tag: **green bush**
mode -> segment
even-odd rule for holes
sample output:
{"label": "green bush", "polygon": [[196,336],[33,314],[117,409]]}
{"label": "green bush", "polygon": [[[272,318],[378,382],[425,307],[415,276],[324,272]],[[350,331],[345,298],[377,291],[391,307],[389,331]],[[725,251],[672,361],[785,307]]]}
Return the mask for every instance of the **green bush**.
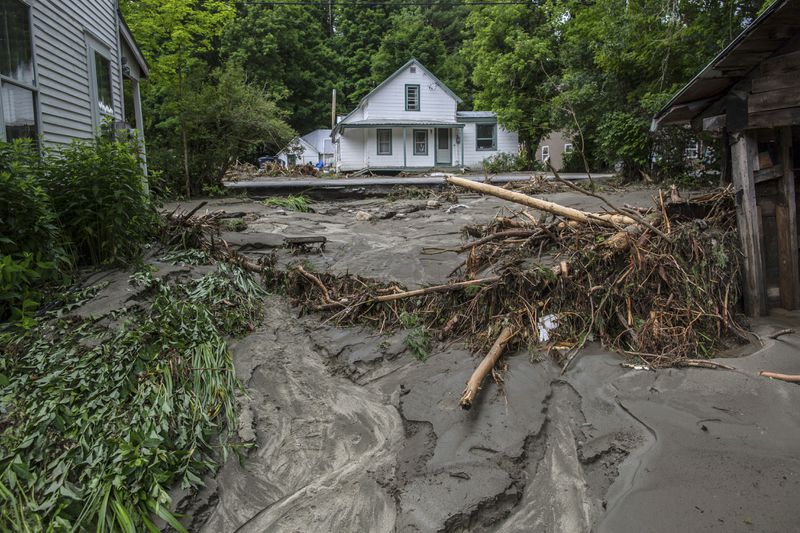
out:
{"label": "green bush", "polygon": [[142,245],[153,237],[158,218],[150,203],[144,187],[145,179],[138,155],[138,146],[134,140],[118,141],[99,138],[92,141],[76,141],[57,152],[47,156],[45,164],[45,185],[53,201],[53,206],[66,240],[72,249],[77,263],[81,265],[124,262],[140,254]]}
{"label": "green bush", "polygon": [[57,226],[49,197],[42,186],[42,176],[43,166],[36,148],[31,142],[17,141],[13,143],[0,143],[0,258],[0,321],[11,319],[17,322],[27,322],[39,304],[40,294],[38,287],[57,276],[59,266],[66,262],[66,257],[60,243],[60,232]]}
{"label": "green bush", "polygon": [[92,141],[76,142],[58,151],[45,151],[42,155],[31,141],[0,142],[0,321],[12,320],[27,326],[40,303],[42,289],[47,283],[59,281],[70,266],[126,261],[139,255],[143,244],[153,238],[158,218],[145,193],[145,180],[138,156],[138,147],[134,141],[115,141],[103,138]]}
{"label": "green bush", "polygon": [[482,164],[485,171],[491,173],[515,172],[529,170],[539,170],[531,166],[539,163],[535,161],[531,163],[525,156],[517,154],[503,153],[499,153],[483,160]]}

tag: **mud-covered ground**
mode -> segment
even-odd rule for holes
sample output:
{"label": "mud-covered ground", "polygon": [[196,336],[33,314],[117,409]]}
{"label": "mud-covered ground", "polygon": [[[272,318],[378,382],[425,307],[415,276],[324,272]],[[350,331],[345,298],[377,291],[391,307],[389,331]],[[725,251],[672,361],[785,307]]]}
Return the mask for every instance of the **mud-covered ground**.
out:
{"label": "mud-covered ground", "polygon": [[[200,494],[184,498],[181,508],[192,516],[190,529],[209,532],[316,531],[335,532],[397,531],[610,532],[740,531],[779,532],[796,530],[800,483],[800,386],[759,378],[758,369],[800,374],[800,336],[793,334],[767,340],[768,333],[800,324],[800,314],[785,313],[755,322],[754,331],[766,340],[749,355],[724,360],[736,371],[693,369],[650,371],[622,368],[620,357],[589,345],[563,377],[550,361],[533,361],[527,352],[508,356],[504,392],[488,381],[471,411],[461,411],[457,399],[479,358],[458,345],[439,345],[423,363],[406,351],[402,332],[386,337],[364,328],[339,329],[315,316],[301,316],[284,297],[269,296],[263,327],[232,345],[238,375],[244,384],[240,430],[241,439],[255,444],[242,462],[232,457]],[[368,200],[313,204],[316,213],[294,213],[248,200],[229,199],[211,202],[208,208],[244,213],[248,229],[223,235],[234,246],[254,256],[277,251],[282,263],[309,260],[320,270],[356,273],[413,287],[443,282],[463,258],[455,253],[422,253],[459,246],[463,225],[486,222],[507,204],[494,199],[463,195],[457,208],[446,202],[429,209],[424,200]],[[322,254],[292,255],[281,247],[284,236],[324,235],[329,240]],[[596,200],[571,193],[547,195],[548,199],[574,207],[600,209]],[[614,198],[619,203],[649,205],[651,191],[639,190]],[[373,220],[357,221],[357,211],[370,212]]]}

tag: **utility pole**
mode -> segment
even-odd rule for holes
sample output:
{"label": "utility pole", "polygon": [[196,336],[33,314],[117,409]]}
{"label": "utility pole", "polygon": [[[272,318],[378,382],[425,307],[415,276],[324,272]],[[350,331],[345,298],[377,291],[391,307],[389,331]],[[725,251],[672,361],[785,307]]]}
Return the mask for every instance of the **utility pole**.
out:
{"label": "utility pole", "polygon": [[332,91],[332,97],[331,120],[331,130],[335,129],[336,125],[337,112],[336,111],[336,102],[337,96],[335,87]]}

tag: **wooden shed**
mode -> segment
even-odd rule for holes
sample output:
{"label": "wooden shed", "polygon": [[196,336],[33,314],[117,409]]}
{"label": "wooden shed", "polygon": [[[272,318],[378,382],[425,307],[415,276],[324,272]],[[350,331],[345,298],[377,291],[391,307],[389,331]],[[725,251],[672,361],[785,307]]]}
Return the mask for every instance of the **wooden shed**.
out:
{"label": "wooden shed", "polygon": [[653,128],[669,124],[689,125],[696,131],[712,132],[723,137],[722,177],[734,185],[741,245],[745,260],[743,284],[745,311],[752,316],[762,315],[775,306],[793,310],[800,307],[800,276],[798,268],[798,233],[796,169],[800,168],[800,154],[794,148],[800,141],[800,0],[777,0],[735,39],[654,117]]}

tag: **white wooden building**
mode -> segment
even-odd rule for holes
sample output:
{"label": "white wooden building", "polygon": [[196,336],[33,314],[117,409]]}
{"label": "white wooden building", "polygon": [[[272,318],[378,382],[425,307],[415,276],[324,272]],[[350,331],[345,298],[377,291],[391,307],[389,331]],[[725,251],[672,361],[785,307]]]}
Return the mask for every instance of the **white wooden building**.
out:
{"label": "white wooden building", "polygon": [[139,81],[148,76],[148,67],[131,34],[121,17],[116,0],[0,0],[0,38],[0,140],[12,140],[18,138],[40,138],[45,146],[57,146],[78,139],[91,139],[105,120],[110,119],[119,127],[125,123],[141,132],[142,122]]}
{"label": "white wooden building", "polygon": [[462,100],[417,60],[412,59],[364,97],[353,111],[338,121],[332,134],[335,147],[335,165],[337,170],[345,172],[367,168],[378,171],[427,170],[438,168],[446,169],[467,167],[479,168],[484,160],[500,153],[518,154],[518,135],[499,126],[495,113],[484,111],[458,112],[457,107]]}
{"label": "white wooden building", "polygon": [[296,137],[283,148],[276,156],[285,166],[289,166],[309,164],[316,165],[321,161],[327,167],[333,165],[334,152],[330,129],[318,129],[300,137]]}

